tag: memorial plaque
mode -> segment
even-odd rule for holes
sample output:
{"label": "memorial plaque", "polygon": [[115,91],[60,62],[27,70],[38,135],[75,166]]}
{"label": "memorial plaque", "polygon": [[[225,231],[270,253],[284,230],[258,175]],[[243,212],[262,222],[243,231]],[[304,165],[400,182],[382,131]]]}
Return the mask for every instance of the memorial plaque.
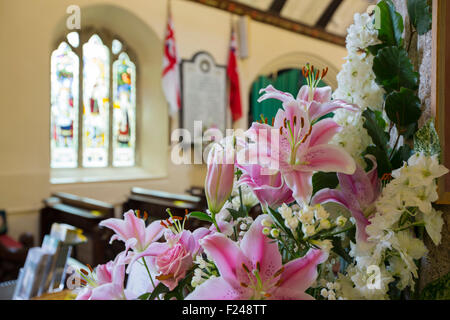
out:
{"label": "memorial plaque", "polygon": [[[226,68],[223,66],[216,65],[211,55],[205,52],[200,52],[195,54],[191,60],[183,60],[181,69],[182,89],[182,105],[181,126],[190,132],[192,141],[200,141],[202,135],[207,129],[216,128],[225,133],[226,125]],[[201,121],[201,127],[194,130],[194,121]]]}

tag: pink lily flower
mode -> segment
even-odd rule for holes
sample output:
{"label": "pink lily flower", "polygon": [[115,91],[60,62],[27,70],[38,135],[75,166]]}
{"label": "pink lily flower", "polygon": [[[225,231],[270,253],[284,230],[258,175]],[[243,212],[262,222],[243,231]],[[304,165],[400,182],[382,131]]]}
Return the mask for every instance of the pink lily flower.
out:
{"label": "pink lily flower", "polygon": [[311,200],[312,204],[331,202],[337,203],[345,207],[350,211],[356,222],[357,232],[356,239],[359,241],[367,242],[368,235],[365,230],[370,223],[368,217],[373,213],[375,206],[375,202],[378,198],[381,192],[380,183],[378,177],[376,160],[372,155],[367,156],[373,163],[373,168],[367,173],[358,165],[354,174],[350,175],[338,173],[338,177],[340,190],[332,189],[324,189],[317,192]]}
{"label": "pink lily flower", "polygon": [[208,156],[207,167],[207,174],[205,182],[205,191],[207,199],[209,211],[214,215],[220,212],[223,206],[230,196],[233,188],[234,178],[234,150],[225,150],[220,144],[216,144],[211,150]]}
{"label": "pink lily flower", "polygon": [[323,79],[328,71],[328,67],[321,72],[308,65],[302,69],[303,75],[307,80],[308,84],[301,87],[295,99],[290,93],[277,90],[271,85],[260,90],[260,93],[265,93],[257,100],[260,102],[269,99],[275,99],[283,102],[283,107],[288,104],[294,104],[308,113],[309,120],[313,121],[325,115],[338,109],[343,108],[352,111],[358,111],[359,109],[358,105],[350,104],[343,100],[331,100],[332,94],[332,89],[328,86],[320,88],[318,86],[321,79]]}
{"label": "pink lily flower", "polygon": [[283,266],[277,243],[263,235],[261,221],[267,215],[260,215],[251,226],[239,245],[222,234],[218,233],[208,236],[200,241],[202,246],[216,265],[220,273],[220,277],[208,279],[187,296],[186,300],[237,300],[260,299],[287,300],[314,299],[309,295],[304,291],[309,288],[317,277],[317,265],[324,262],[328,255],[320,250],[312,249],[304,257],[293,260]]}
{"label": "pink lily flower", "polygon": [[237,164],[237,167],[240,168],[243,173],[238,182],[239,185],[246,184],[253,192],[263,206],[267,206],[272,208],[276,208],[284,203],[289,204],[295,200],[292,195],[292,190],[285,184],[280,172],[278,171],[271,175],[263,174],[263,167],[257,164],[245,165],[241,165]]}
{"label": "pink lily flower", "polygon": [[133,249],[133,253],[128,257],[131,258],[130,265],[131,265],[138,259],[146,255],[146,251],[152,243],[160,239],[164,232],[164,228],[159,220],[153,222],[146,227],[144,220],[137,217],[132,209],[124,214],[124,219],[120,219],[112,218],[101,221],[99,225],[112,229],[115,233],[111,238],[110,243],[117,239],[125,242],[126,249],[125,251],[127,254],[129,249]]}
{"label": "pink lily flower", "polygon": [[[342,128],[331,119],[325,119],[318,122],[313,126],[310,122],[308,114],[293,101],[284,104],[284,109],[278,110],[273,127],[267,124],[253,123],[247,134],[253,141],[257,142],[257,147],[250,151],[252,157],[256,158],[261,163],[269,164],[269,169],[279,170],[286,184],[293,192],[293,196],[299,203],[308,202],[312,192],[312,176],[315,171],[332,172],[342,172],[348,174],[354,173],[356,166],[354,160],[343,148],[328,144],[332,137]],[[272,130],[278,131],[278,140],[272,141],[273,137]],[[274,163],[273,158],[279,160]]]}
{"label": "pink lily flower", "polygon": [[87,271],[83,269],[84,277],[87,280],[85,288],[77,295],[77,300],[123,300],[136,298],[135,294],[125,289],[124,290],[125,270],[125,253],[123,252],[117,256],[115,260],[102,265],[97,266],[92,274],[86,275]]}
{"label": "pink lily flower", "polygon": [[283,106],[293,102],[299,107],[305,110],[307,110],[310,121],[317,119],[329,113],[342,108],[352,111],[358,111],[359,107],[353,104],[351,104],[343,100],[331,100],[332,89],[329,87],[315,88],[312,95],[309,94],[310,88],[309,86],[302,86],[296,98],[295,98],[289,93],[280,91],[276,89],[271,85],[260,90],[265,93],[257,100],[260,102],[269,99],[275,99],[283,102]]}

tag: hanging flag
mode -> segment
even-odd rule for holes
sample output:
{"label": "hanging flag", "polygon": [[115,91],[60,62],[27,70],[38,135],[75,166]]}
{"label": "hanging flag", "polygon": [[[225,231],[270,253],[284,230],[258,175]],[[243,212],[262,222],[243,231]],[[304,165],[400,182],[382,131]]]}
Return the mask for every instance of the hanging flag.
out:
{"label": "hanging flag", "polygon": [[236,35],[233,27],[232,26],[231,38],[231,42],[228,62],[227,73],[230,82],[229,93],[229,102],[233,121],[235,121],[242,117],[242,108],[241,103],[240,88],[238,72],[237,65],[237,56],[236,58],[237,50]]}
{"label": "hanging flag", "polygon": [[169,104],[169,109],[170,115],[176,114],[181,108],[180,86],[179,69],[179,61],[176,48],[173,24],[170,9],[169,10],[164,45],[163,63],[162,82],[163,89],[166,99]]}

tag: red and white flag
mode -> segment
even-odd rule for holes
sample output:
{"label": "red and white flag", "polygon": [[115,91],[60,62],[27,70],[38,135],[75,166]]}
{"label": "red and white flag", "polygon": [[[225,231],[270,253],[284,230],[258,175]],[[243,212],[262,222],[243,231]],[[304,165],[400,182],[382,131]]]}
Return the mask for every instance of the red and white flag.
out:
{"label": "red and white flag", "polygon": [[242,117],[242,111],[240,91],[239,77],[238,73],[237,58],[236,56],[237,52],[237,48],[236,37],[235,33],[234,28],[232,28],[231,37],[231,42],[229,56],[228,61],[227,74],[230,82],[229,93],[229,103],[232,115],[233,122]]}
{"label": "red and white flag", "polygon": [[171,14],[169,9],[166,32],[165,35],[164,48],[163,61],[162,84],[163,89],[166,99],[169,104],[169,109],[170,115],[176,114],[181,108],[180,85],[179,64],[179,60],[176,48],[173,24]]}

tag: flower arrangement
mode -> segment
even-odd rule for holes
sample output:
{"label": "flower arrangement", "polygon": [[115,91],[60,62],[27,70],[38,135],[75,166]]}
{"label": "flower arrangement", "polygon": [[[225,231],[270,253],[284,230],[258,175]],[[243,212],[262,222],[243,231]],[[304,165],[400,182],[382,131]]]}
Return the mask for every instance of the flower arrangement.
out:
{"label": "flower arrangement", "polygon": [[[390,0],[381,0],[377,6],[378,15],[355,14],[355,23],[348,29],[347,46],[349,56],[338,77],[339,88],[333,93],[330,87],[318,87],[319,81],[326,76],[327,69],[319,70],[307,64],[302,71],[309,84],[302,87],[296,97],[269,86],[262,90],[260,100],[277,99],[283,103],[271,126],[266,119],[252,124],[244,137],[234,136],[214,144],[209,153],[205,189],[209,211],[187,213],[185,217],[174,216],[168,209],[169,219],[145,224],[148,216],[132,211],[126,212],[123,219],[107,219],[100,224],[116,232],[111,240],[123,241],[126,248],[114,261],[80,273],[85,285],[78,295],[78,299],[312,299],[386,299],[410,296],[415,293],[420,259],[428,253],[422,238],[426,232],[436,245],[441,241],[442,214],[431,206],[438,199],[436,180],[449,171],[439,163],[440,147],[432,119],[419,130],[418,121],[421,115],[420,102],[416,95],[419,75],[414,71],[402,38],[403,20]],[[429,9],[424,0],[426,11],[416,15],[414,27],[424,34],[424,22],[428,17]],[[191,231],[184,228],[186,219],[199,219],[210,225]],[[262,215],[250,217],[250,208],[261,205]],[[377,15],[383,23],[375,29]],[[141,286],[128,285],[135,278]],[[123,281],[128,273],[128,284]]]}

